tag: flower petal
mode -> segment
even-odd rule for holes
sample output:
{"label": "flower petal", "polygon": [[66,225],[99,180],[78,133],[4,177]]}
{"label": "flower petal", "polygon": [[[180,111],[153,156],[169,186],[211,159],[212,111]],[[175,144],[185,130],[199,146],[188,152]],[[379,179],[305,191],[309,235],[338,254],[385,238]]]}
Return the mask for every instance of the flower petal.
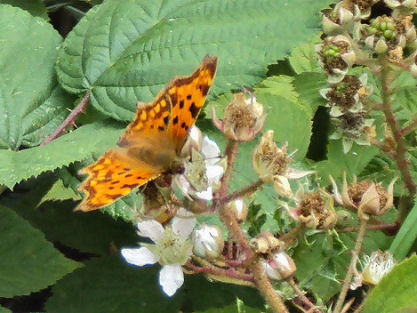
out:
{"label": "flower petal", "polygon": [[159,277],[159,283],[165,293],[166,294],[171,297],[182,285],[184,281],[184,277],[182,269],[179,264],[169,264],[163,266],[160,272]]}
{"label": "flower petal", "polygon": [[137,224],[138,232],[140,236],[151,238],[150,239],[155,242],[158,242],[162,236],[164,232],[164,228],[163,227],[160,223],[155,220],[151,219],[153,220],[148,220],[142,221]]}
{"label": "flower petal", "polygon": [[207,178],[210,184],[219,182],[224,173],[224,169],[222,166],[218,165],[209,165],[208,167],[207,165],[206,174]]}
{"label": "flower petal", "polygon": [[141,248],[125,248],[121,249],[121,254],[128,263],[138,266],[143,266],[149,264],[154,264],[158,262],[159,257],[152,253],[148,248],[144,247],[139,247]]}
{"label": "flower petal", "polygon": [[172,229],[176,234],[180,235],[181,238],[185,240],[192,232],[196,223],[196,218],[194,217],[192,213],[188,212],[187,210],[183,208],[179,208],[177,212],[177,214],[172,220]]}
{"label": "flower petal", "polygon": [[220,150],[216,143],[212,140],[210,139],[206,136],[204,136],[202,146],[202,150],[201,150],[204,155],[206,159],[216,158],[219,157],[220,153]]}

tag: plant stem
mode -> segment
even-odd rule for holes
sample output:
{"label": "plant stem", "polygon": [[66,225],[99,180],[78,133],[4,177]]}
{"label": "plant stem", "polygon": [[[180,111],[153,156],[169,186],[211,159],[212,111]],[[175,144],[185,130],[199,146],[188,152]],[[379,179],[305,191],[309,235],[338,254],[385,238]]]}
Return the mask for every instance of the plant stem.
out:
{"label": "plant stem", "polygon": [[263,185],[263,182],[260,178],[259,180],[252,184],[253,185],[248,186],[236,191],[231,194],[227,195],[220,199],[220,201],[224,204],[225,204],[238,198],[246,197],[253,193],[254,192],[262,185]]}
{"label": "plant stem", "polygon": [[341,291],[337,300],[335,308],[333,313],[340,313],[350,285],[352,280],[353,272],[356,267],[358,256],[360,252],[364,237],[366,229],[367,221],[363,219],[360,224],[359,231],[356,240],[354,249],[352,253],[352,257],[350,263]]}
{"label": "plant stem", "polygon": [[90,98],[90,91],[88,91],[77,106],[73,109],[69,115],[55,131],[47,138],[40,144],[41,146],[45,145],[49,143],[53,140],[55,139],[63,133],[69,125],[73,124],[78,115],[83,111],[85,107],[88,103]]}
{"label": "plant stem", "polygon": [[405,145],[405,141],[400,127],[393,113],[391,104],[390,99],[391,95],[389,74],[390,68],[385,57],[381,57],[382,71],[381,70],[380,80],[382,88],[382,96],[383,112],[385,116],[386,121],[390,128],[394,138],[397,144],[395,160],[404,181],[405,185],[409,192],[411,196],[415,196],[417,188],[412,178],[409,167],[409,163],[406,157],[407,149]]}
{"label": "plant stem", "polygon": [[296,283],[293,277],[290,278],[286,280],[297,294],[302,302],[308,307],[308,311],[312,310],[312,311],[317,313],[321,313],[321,311],[308,299],[300,289]]}
{"label": "plant stem", "polygon": [[185,266],[193,271],[193,272],[198,273],[203,273],[212,274],[218,276],[222,276],[245,281],[252,282],[253,282],[253,276],[249,274],[241,273],[232,269],[223,269],[218,267],[212,266],[206,266],[202,267],[198,266],[195,265],[190,262],[188,262]]}
{"label": "plant stem", "polygon": [[405,136],[409,134],[417,129],[417,118],[416,118],[412,120],[409,125],[401,129],[401,132],[403,136]]}
{"label": "plant stem", "polygon": [[273,287],[268,278],[261,263],[257,261],[247,266],[252,273],[254,277],[254,282],[256,286],[260,293],[269,305],[273,313],[288,313],[288,311],[282,300]]}
{"label": "plant stem", "polygon": [[227,193],[229,187],[230,179],[232,174],[234,162],[236,158],[238,149],[239,149],[239,142],[233,140],[229,140],[226,147],[225,153],[227,160],[227,165],[224,176],[221,180],[221,185],[219,189],[218,193],[220,197],[224,197]]}
{"label": "plant stem", "polygon": [[[384,224],[372,225],[368,225],[366,228],[366,230],[387,230],[394,231],[394,232],[398,231],[399,225],[398,223],[392,223],[388,224]],[[348,227],[341,229],[337,229],[337,232],[340,233],[347,232],[351,232],[358,231],[358,228],[356,227]]]}

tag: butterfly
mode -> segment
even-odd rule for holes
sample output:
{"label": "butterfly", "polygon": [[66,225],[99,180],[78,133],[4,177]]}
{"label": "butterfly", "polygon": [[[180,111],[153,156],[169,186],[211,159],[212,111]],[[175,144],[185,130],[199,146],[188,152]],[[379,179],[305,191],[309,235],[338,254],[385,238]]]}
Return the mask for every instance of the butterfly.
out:
{"label": "butterfly", "polygon": [[175,161],[178,160],[189,131],[197,119],[214,79],[217,67],[217,57],[206,55],[198,67],[191,75],[183,77],[175,77],[159,93],[151,103],[138,103],[137,110],[134,120],[127,127],[125,132],[118,141],[118,148],[109,149],[94,163],[82,169],[81,174],[88,174],[88,178],[83,182],[79,188],[86,195],[82,202],[74,210],[89,211],[101,208],[110,204],[129,193],[134,189],[143,185],[169,171]]}

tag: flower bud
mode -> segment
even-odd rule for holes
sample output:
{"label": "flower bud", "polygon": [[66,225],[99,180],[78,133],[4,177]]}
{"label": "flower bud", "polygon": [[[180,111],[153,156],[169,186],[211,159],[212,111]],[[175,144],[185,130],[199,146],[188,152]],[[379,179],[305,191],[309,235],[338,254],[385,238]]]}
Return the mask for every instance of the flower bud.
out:
{"label": "flower bud", "polygon": [[250,239],[249,245],[254,252],[258,254],[266,254],[271,252],[280,248],[282,244],[280,240],[274,236],[271,232],[267,231],[259,234],[254,238]]}
{"label": "flower bud", "polygon": [[248,213],[248,209],[245,203],[242,199],[236,199],[226,204],[227,209],[231,211],[232,211],[238,222],[239,223],[240,223],[247,219],[246,218]]}
{"label": "flower bud", "polygon": [[262,263],[265,269],[265,271],[268,277],[275,280],[284,280],[290,277],[294,274],[296,270],[296,266],[292,258],[288,256],[285,252],[279,251],[274,254],[273,257],[267,260],[263,260]]}
{"label": "flower bud", "polygon": [[214,259],[219,257],[223,251],[224,246],[224,242],[223,235],[221,230],[218,226],[202,224],[199,230],[194,230],[192,238],[193,242],[193,250],[194,254],[198,256],[203,258]]}
{"label": "flower bud", "polygon": [[342,194],[339,194],[337,186],[333,178],[330,176],[331,181],[332,181],[334,197],[337,202],[341,205],[354,208],[358,210],[359,217],[367,219],[367,215],[381,215],[387,212],[393,205],[393,187],[397,178],[393,179],[387,189],[386,189],[379,184],[371,183],[364,180],[356,183],[356,177],[353,182],[348,187],[346,179],[346,173],[344,177]]}
{"label": "flower bud", "polygon": [[273,139],[274,130],[267,130],[262,137],[259,144],[255,148],[252,155],[252,163],[255,171],[264,182],[267,183],[273,182],[274,176],[285,174],[289,160],[287,157],[287,144],[280,148],[276,145]]}
{"label": "flower bud", "polygon": [[243,142],[252,140],[259,132],[263,127],[266,116],[263,111],[263,105],[257,102],[255,97],[253,95],[247,99],[245,93],[239,93],[234,95],[234,99],[227,106],[224,113],[223,121],[219,120],[216,115],[213,106],[212,113],[212,119],[214,124],[219,130],[223,132],[228,139]]}

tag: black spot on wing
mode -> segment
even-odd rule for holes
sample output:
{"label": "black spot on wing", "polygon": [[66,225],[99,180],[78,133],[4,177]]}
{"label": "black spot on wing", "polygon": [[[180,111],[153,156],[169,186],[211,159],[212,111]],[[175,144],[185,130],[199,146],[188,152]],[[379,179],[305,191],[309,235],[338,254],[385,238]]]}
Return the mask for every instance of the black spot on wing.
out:
{"label": "black spot on wing", "polygon": [[158,126],[158,130],[161,131],[165,130],[164,129],[164,127],[160,126]]}
{"label": "black spot on wing", "polygon": [[201,89],[200,89],[202,93],[203,96],[205,97],[207,94],[209,90],[210,86],[206,85],[203,85]]}
{"label": "black spot on wing", "polygon": [[184,106],[184,100],[181,100],[179,104],[180,109],[182,109]]}
{"label": "black spot on wing", "polygon": [[116,181],[111,182],[112,185],[120,183],[120,181],[118,180],[114,180]]}
{"label": "black spot on wing", "polygon": [[166,116],[163,120],[165,125],[168,125],[169,121],[169,116]]}
{"label": "black spot on wing", "polygon": [[188,95],[187,96],[187,100],[191,100],[192,96],[190,94]]}
{"label": "black spot on wing", "polygon": [[196,107],[194,102],[192,102],[191,107],[190,105],[189,110],[193,118],[196,118],[199,112],[199,108]]}
{"label": "black spot on wing", "polygon": [[173,124],[176,125],[178,122],[178,116],[176,116],[173,120]]}
{"label": "black spot on wing", "polygon": [[137,186],[138,186],[137,182],[136,184],[125,184],[121,187],[124,188],[131,188],[132,189],[136,187]]}
{"label": "black spot on wing", "polygon": [[132,174],[126,174],[125,177],[126,178],[133,176]]}

